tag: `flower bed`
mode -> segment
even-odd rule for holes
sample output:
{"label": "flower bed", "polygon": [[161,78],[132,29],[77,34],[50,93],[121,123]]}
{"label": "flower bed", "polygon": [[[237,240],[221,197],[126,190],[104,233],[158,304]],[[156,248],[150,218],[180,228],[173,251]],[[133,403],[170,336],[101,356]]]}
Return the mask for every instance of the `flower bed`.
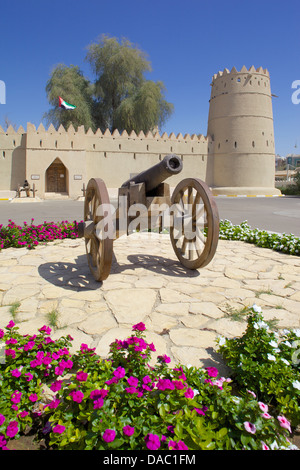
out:
{"label": "flower bed", "polygon": [[25,221],[22,226],[16,224],[10,219],[7,227],[0,224],[0,250],[11,247],[19,248],[24,247],[31,249],[41,243],[51,241],[58,239],[71,238],[77,238],[77,235],[75,231],[75,224],[67,221],[63,221],[58,223],[48,222],[38,225],[33,224],[34,219],[32,218],[29,226]]}
{"label": "flower bed", "polygon": [[265,230],[251,229],[246,220],[239,225],[234,225],[228,220],[221,221],[220,222],[220,231],[219,238],[225,240],[235,240],[242,241],[253,244],[257,246],[267,248],[287,254],[300,256],[300,238],[295,236],[292,234],[282,234],[272,233]]}
{"label": "flower bed", "polygon": [[[68,351],[73,339],[69,336],[52,341],[50,328],[45,326],[32,336],[21,336],[16,325],[12,321],[0,333],[0,337],[5,347],[5,361],[0,362],[1,403],[0,408],[0,447],[5,449],[9,440],[18,439],[28,427],[34,427],[38,438],[46,439],[47,449],[67,449],[102,450],[109,449],[144,450],[265,449],[282,449],[295,448],[288,442],[294,426],[299,422],[299,395],[298,368],[293,343],[298,333],[285,331],[280,338],[268,329],[256,306],[249,310],[248,328],[242,338],[232,340],[218,339],[218,350],[233,369],[232,378],[221,377],[215,367],[199,368],[182,365],[169,367],[170,359],[166,356],[159,356],[155,367],[148,366],[155,345],[146,341],[144,323],[134,324],[132,334],[125,340],[115,340],[111,345],[108,359],[102,359],[86,345],[82,344],[80,350],[72,355]],[[52,393],[51,399],[45,392],[47,384]]]}

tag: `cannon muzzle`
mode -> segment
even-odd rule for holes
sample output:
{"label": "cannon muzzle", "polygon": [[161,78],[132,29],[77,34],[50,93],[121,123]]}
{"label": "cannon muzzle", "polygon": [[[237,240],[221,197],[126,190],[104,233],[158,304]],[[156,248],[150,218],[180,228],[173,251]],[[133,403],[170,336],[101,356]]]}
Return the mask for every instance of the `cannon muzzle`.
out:
{"label": "cannon muzzle", "polygon": [[122,188],[126,187],[130,187],[131,184],[145,183],[145,189],[146,193],[156,188],[169,177],[177,174],[181,172],[183,167],[182,160],[175,154],[165,156],[163,160],[157,164],[131,178],[122,184]]}

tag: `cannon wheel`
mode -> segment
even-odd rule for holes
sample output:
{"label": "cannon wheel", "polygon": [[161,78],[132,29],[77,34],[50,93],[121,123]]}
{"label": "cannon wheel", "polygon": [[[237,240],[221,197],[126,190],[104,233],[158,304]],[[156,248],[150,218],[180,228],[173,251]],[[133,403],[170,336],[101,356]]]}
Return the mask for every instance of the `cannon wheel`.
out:
{"label": "cannon wheel", "polygon": [[[85,226],[84,233],[87,257],[90,270],[97,281],[103,281],[109,276],[111,268],[113,252],[113,239],[110,237],[105,237],[105,232],[107,229],[107,223],[103,228],[101,224],[99,224],[106,216],[108,221],[111,219],[110,204],[109,198],[106,186],[103,180],[99,178],[94,178],[89,181],[86,192],[84,207],[84,218]],[[103,204],[106,204],[104,211],[102,214],[101,208]]]}
{"label": "cannon wheel", "polygon": [[217,247],[219,235],[219,216],[217,207],[210,190],[204,182],[196,178],[188,178],[181,181],[175,188],[171,199],[173,215],[173,221],[170,228],[170,236],[173,248],[178,259],[184,266],[190,269],[197,269],[205,266],[210,262],[214,255]]}

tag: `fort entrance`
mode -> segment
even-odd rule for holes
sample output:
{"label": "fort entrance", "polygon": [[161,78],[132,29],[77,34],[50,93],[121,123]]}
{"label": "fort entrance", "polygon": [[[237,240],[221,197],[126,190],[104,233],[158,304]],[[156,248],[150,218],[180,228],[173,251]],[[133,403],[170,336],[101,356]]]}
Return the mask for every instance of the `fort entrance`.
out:
{"label": "fort entrance", "polygon": [[56,158],[46,171],[46,192],[63,193],[67,192],[67,170],[65,166],[58,157]]}

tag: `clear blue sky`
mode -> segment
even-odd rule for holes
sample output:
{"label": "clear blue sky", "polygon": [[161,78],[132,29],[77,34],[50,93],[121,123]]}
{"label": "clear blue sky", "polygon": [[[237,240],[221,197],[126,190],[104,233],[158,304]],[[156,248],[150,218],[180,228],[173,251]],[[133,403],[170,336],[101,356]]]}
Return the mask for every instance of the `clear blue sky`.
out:
{"label": "clear blue sky", "polygon": [[300,79],[300,0],[227,0],[84,0],[0,0],[0,79],[6,83],[6,104],[0,104],[0,125],[3,125],[5,115],[18,127],[22,125],[26,131],[27,121],[38,126],[49,107],[45,91],[45,86],[53,67],[59,63],[78,65],[87,77],[93,80],[93,74],[85,60],[86,47],[103,33],[120,38],[124,36],[147,53],[153,69],[148,78],[162,81],[166,88],[166,99],[174,104],[175,112],[161,131],[206,135],[211,76],[221,70],[235,66],[239,70],[243,65],[267,68],[270,72],[272,93],[278,95],[273,102],[276,153],[284,156],[290,153],[300,153],[300,105],[292,104],[292,82]]}

